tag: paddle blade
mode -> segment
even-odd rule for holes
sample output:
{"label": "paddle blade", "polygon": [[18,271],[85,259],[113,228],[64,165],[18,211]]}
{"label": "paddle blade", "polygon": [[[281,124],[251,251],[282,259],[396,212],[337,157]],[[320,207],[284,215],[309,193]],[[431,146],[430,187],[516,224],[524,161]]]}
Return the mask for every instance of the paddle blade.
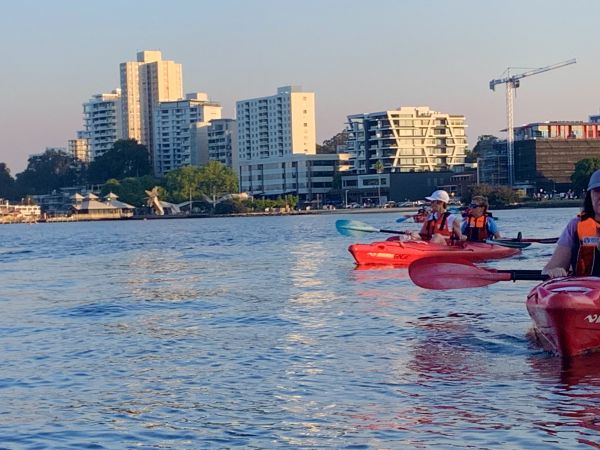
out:
{"label": "paddle blade", "polygon": [[344,219],[336,220],[336,228],[339,233],[345,236],[361,236],[365,233],[374,232],[378,232],[379,230],[365,223],[357,221]]}
{"label": "paddle blade", "polygon": [[511,280],[511,273],[501,273],[491,269],[484,269],[476,266],[471,262],[465,259],[449,257],[425,257],[417,260],[410,264],[408,270],[411,280],[418,286],[427,289],[443,290],[480,287],[485,286],[501,281],[507,281]]}
{"label": "paddle blade", "polygon": [[512,248],[522,249],[530,246],[532,244],[529,242],[522,242],[510,240],[506,240],[498,239],[500,240],[492,239],[488,239],[484,242],[491,244],[507,247]]}
{"label": "paddle blade", "polygon": [[401,223],[404,222],[412,217],[413,216],[403,216],[397,219],[396,220],[397,223]]}

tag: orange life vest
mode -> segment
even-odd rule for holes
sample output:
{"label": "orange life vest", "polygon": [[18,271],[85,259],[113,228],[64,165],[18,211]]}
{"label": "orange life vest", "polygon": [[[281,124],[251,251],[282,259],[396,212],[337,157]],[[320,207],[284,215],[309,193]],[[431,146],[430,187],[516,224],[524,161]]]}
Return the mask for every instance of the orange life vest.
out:
{"label": "orange life vest", "polygon": [[430,240],[434,234],[440,234],[443,236],[450,236],[452,231],[448,229],[447,219],[450,214],[449,212],[445,212],[445,213],[438,215],[437,220],[433,214],[431,219],[427,221],[425,230],[425,235],[421,236],[425,240]]}
{"label": "orange life vest", "polygon": [[480,217],[474,217],[469,215],[466,220],[466,229],[464,234],[466,235],[468,241],[484,241],[488,239],[489,235],[487,227],[487,214]]}
{"label": "orange life vest", "polygon": [[597,248],[600,237],[600,224],[594,218],[588,218],[577,223],[577,235],[579,242],[579,249],[575,266],[575,275],[580,276],[586,276],[594,274],[594,265],[599,265],[595,270],[600,271],[600,261],[598,258],[600,255]]}

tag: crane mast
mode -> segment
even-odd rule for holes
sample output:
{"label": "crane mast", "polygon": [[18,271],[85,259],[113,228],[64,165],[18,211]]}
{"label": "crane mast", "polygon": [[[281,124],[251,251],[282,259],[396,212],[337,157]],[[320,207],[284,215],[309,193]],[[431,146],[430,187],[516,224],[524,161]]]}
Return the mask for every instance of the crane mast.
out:
{"label": "crane mast", "polygon": [[506,109],[507,131],[507,154],[508,184],[512,187],[514,184],[514,125],[513,116],[514,94],[515,89],[520,86],[520,79],[526,77],[555,69],[576,63],[576,59],[569,60],[557,63],[547,66],[530,70],[519,74],[510,75],[510,68],[507,69],[507,76],[504,78],[494,79],[489,82],[489,86],[492,91],[495,91],[495,86],[499,84],[506,84]]}

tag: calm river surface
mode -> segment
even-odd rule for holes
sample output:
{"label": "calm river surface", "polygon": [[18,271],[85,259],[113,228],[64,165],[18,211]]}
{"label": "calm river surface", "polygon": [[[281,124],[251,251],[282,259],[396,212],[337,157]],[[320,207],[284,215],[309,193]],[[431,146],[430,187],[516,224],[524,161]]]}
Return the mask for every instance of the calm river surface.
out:
{"label": "calm river surface", "polygon": [[[366,214],[7,225],[0,227],[0,305],[0,449],[90,448],[101,449],[291,448],[296,449],[531,449],[600,448],[600,357],[582,357],[568,365],[540,350],[528,336],[530,321],[525,308],[525,296],[535,282],[499,283],[484,288],[450,291],[428,291],[413,286],[404,269],[356,270],[346,247],[356,241],[368,242],[388,237],[374,232],[355,239],[336,234],[335,220],[349,217],[378,227],[408,229],[416,224],[396,224],[397,213]],[[496,211],[505,236],[556,237],[577,209]],[[519,257],[489,264],[499,268],[542,268],[555,246],[534,244]]]}

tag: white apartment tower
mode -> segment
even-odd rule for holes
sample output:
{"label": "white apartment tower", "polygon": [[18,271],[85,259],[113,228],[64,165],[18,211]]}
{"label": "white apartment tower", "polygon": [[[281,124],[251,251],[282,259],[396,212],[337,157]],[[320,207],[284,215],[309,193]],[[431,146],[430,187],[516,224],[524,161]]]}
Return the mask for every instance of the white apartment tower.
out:
{"label": "white apartment tower", "polygon": [[307,200],[322,198],[332,187],[333,175],[339,159],[338,155],[316,155],[315,93],[302,91],[301,87],[295,86],[278,87],[276,95],[237,102],[238,156],[238,171],[241,191],[260,196],[269,197],[291,194],[298,195]]}
{"label": "white apartment tower", "polygon": [[356,174],[367,174],[376,173],[375,167],[376,161],[382,161],[385,172],[409,172],[449,170],[464,164],[465,152],[467,145],[465,117],[461,115],[453,115],[434,111],[426,107],[402,107],[396,110],[348,116],[347,128],[349,135],[347,152],[351,154],[352,172]]}
{"label": "white apartment tower", "polygon": [[205,93],[196,93],[187,95],[185,100],[160,102],[155,110],[154,125],[154,148],[153,161],[155,174],[161,176],[173,169],[189,165],[201,165],[208,162],[208,127],[211,120],[220,119],[222,108],[220,103],[210,102]]}
{"label": "white apartment tower", "polygon": [[123,131],[126,138],[136,139],[140,143],[146,146],[151,156],[154,150],[153,141],[154,136],[153,125],[154,111],[160,102],[167,101],[175,101],[183,98],[182,72],[182,65],[169,60],[162,60],[161,51],[143,51],[137,53],[137,61],[124,62],[120,64],[120,72],[121,88],[123,99],[122,105],[123,115]]}
{"label": "white apartment tower", "polygon": [[303,92],[299,86],[288,86],[278,88],[276,95],[246,100],[238,101],[236,105],[238,130],[239,155],[240,163],[251,161],[261,161],[280,158],[287,158],[293,154],[309,155],[316,153],[315,110],[315,97],[313,92]]}
{"label": "white apartment tower", "polygon": [[112,148],[115,141],[123,138],[121,114],[121,89],[115,89],[110,93],[106,93],[94,95],[89,101],[83,104],[84,116],[85,135],[88,139],[89,157],[90,162]]}

